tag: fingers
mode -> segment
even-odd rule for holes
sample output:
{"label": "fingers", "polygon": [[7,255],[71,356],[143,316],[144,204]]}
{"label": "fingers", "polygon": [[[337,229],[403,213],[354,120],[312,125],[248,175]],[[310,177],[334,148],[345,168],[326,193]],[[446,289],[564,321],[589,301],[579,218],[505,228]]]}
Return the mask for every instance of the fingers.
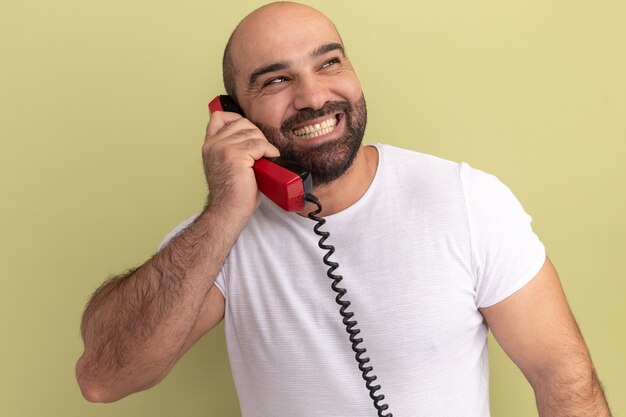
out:
{"label": "fingers", "polygon": [[244,118],[240,114],[232,112],[227,112],[217,111],[211,113],[211,117],[207,126],[206,136],[213,136],[226,126],[235,121]]}
{"label": "fingers", "polygon": [[236,149],[255,160],[264,157],[274,157],[280,155],[279,150],[268,141],[263,134],[254,124],[237,113],[227,112],[214,112],[211,117],[207,129],[203,151],[210,151],[211,148],[219,149],[230,148]]}
{"label": "fingers", "polygon": [[262,132],[252,123],[238,114],[227,112],[214,112],[208,124],[205,138],[202,148],[202,152],[205,174],[210,193],[209,207],[216,209],[221,209],[228,207],[229,214],[238,218],[247,218],[259,204],[258,190],[253,169],[254,162],[263,157],[269,157],[280,156],[277,148],[270,144]]}

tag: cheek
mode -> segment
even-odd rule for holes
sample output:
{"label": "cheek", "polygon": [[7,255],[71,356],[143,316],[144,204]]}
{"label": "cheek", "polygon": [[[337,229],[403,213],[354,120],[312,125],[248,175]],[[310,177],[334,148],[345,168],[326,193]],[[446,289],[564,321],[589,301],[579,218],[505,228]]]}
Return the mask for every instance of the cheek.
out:
{"label": "cheek", "polygon": [[360,98],[362,94],[362,91],[359,80],[352,74],[346,74],[346,77],[338,77],[334,86],[336,92],[347,99],[352,103],[357,102]]}
{"label": "cheek", "polygon": [[359,80],[355,78],[352,84],[352,90],[351,88],[352,97],[353,99],[358,100],[362,95],[362,89]]}
{"label": "cheek", "polygon": [[253,122],[259,122],[267,126],[278,129],[281,125],[282,121],[284,118],[285,109],[284,104],[277,100],[260,100],[253,104],[254,110],[251,110],[247,117]]}

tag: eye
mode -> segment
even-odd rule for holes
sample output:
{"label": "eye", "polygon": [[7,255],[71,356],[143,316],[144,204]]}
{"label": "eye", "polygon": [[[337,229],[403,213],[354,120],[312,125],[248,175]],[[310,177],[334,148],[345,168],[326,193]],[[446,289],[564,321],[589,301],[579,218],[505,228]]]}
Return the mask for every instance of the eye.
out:
{"label": "eye", "polygon": [[282,76],[278,76],[273,78],[272,78],[263,83],[263,87],[279,84],[283,82],[287,81],[287,77]]}
{"label": "eye", "polygon": [[340,59],[335,57],[327,61],[322,65],[321,69],[327,68],[333,65],[340,63]]}

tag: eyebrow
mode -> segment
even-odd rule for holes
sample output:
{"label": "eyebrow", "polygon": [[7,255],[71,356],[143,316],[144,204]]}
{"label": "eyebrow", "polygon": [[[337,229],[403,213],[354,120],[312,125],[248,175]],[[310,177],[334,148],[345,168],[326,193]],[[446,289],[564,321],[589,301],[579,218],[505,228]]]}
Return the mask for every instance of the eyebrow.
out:
{"label": "eyebrow", "polygon": [[[262,75],[273,72],[283,70],[289,67],[288,61],[280,61],[257,69],[252,72],[250,76],[248,85],[251,86],[255,84],[256,82]],[[340,51],[345,57],[345,53],[343,45],[339,43],[334,42],[322,45],[309,54],[311,58],[318,58],[323,55],[329,52],[336,51]]]}
{"label": "eyebrow", "polygon": [[310,55],[311,58],[317,58],[329,52],[336,51],[336,50],[340,51],[342,55],[345,55],[345,53],[343,45],[339,43],[333,42],[334,43],[330,43],[322,45],[312,52]]}
{"label": "eyebrow", "polygon": [[288,63],[283,61],[284,62],[279,62],[263,67],[259,68],[252,72],[249,81],[249,86],[254,85],[258,78],[265,74],[285,69],[288,67]]}

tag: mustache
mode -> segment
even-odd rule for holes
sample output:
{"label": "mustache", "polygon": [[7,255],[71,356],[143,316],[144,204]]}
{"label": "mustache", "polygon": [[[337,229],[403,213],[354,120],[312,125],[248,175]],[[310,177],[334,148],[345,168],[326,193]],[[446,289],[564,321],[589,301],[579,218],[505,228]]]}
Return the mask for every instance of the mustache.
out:
{"label": "mustache", "polygon": [[347,116],[351,115],[352,105],[346,101],[331,101],[326,103],[325,103],[323,107],[319,109],[306,108],[299,111],[282,123],[280,129],[283,134],[290,134],[296,126],[307,121],[311,120],[331,114],[339,112],[343,112]]}

